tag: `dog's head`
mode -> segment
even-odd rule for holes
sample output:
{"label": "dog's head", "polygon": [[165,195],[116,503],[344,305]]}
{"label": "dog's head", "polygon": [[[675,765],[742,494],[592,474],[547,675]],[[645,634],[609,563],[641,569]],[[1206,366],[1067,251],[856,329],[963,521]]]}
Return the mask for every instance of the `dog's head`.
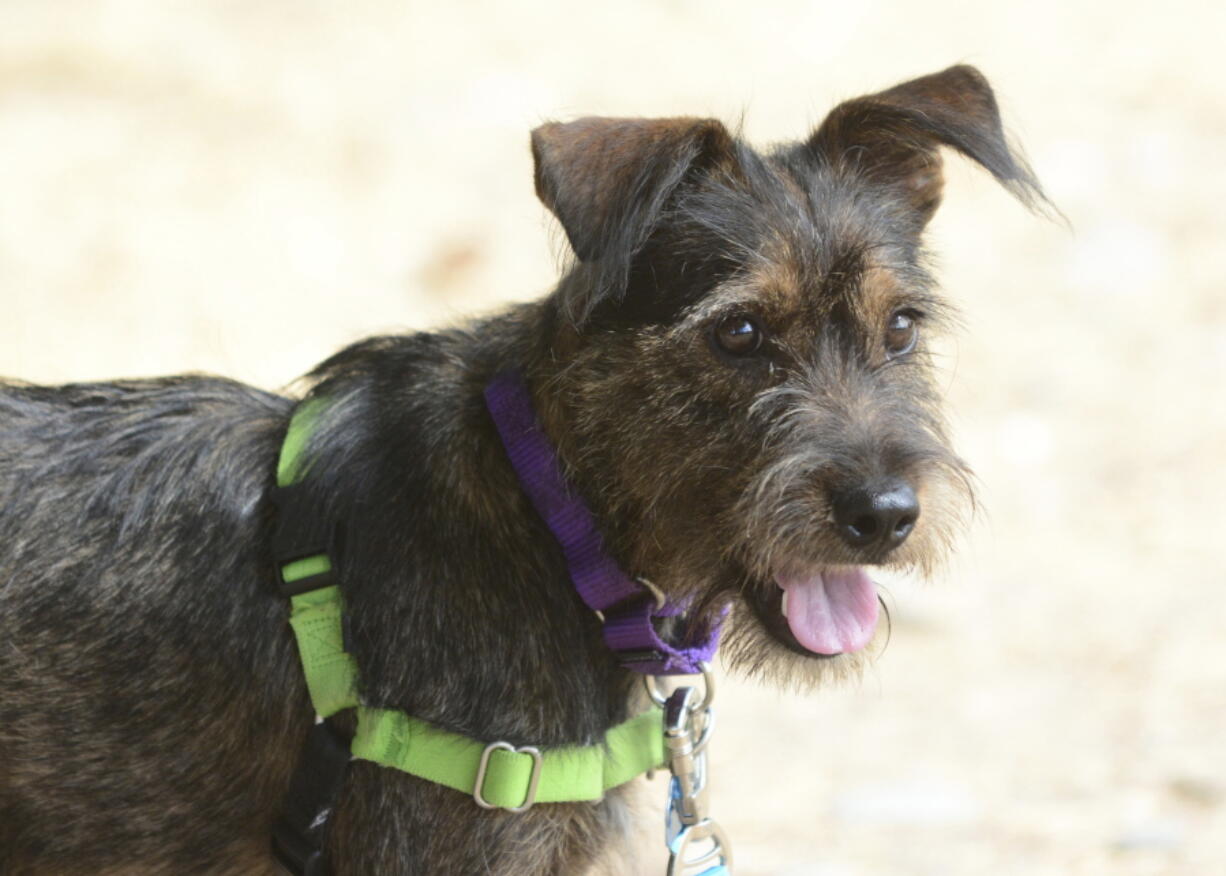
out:
{"label": "dog's head", "polygon": [[727,653],[744,669],[792,671],[793,678],[810,679],[855,666],[880,638],[873,566],[929,569],[943,554],[970,498],[967,469],[947,441],[930,354],[930,339],[950,315],[926,267],[921,235],[942,198],[941,145],[975,160],[1028,206],[1044,202],[1030,169],[1007,143],[992,90],[979,72],[963,65],[838,105],[807,139],[763,153],[752,150],[714,119],[587,119],[539,127],[533,134],[537,192],[564,228],[577,259],[552,299],[554,372],[544,389],[546,418],[566,460],[627,568],[707,611],[735,596]]}

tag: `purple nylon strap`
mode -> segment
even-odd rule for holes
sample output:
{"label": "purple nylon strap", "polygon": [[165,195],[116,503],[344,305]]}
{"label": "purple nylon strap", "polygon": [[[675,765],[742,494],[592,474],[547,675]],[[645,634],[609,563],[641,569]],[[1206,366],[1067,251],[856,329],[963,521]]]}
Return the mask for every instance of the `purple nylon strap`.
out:
{"label": "purple nylon strap", "polygon": [[604,615],[603,637],[625,667],[644,674],[658,675],[699,674],[701,663],[712,658],[718,645],[719,622],[681,646],[672,646],[660,637],[652,619],[680,615],[685,607],[671,602],[659,607],[651,591],[625,574],[605,549],[592,514],[583,501],[568,488],[554,447],[537,420],[529,391],[520,374],[506,371],[496,376],[485,389],[485,400],[514,469],[526,494],[561,546],[575,590],[589,608]]}

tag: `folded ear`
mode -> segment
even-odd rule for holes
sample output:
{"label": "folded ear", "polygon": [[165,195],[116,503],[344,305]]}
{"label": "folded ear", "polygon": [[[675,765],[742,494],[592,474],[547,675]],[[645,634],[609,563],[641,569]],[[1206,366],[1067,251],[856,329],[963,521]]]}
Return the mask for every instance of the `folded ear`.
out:
{"label": "folded ear", "polygon": [[807,146],[829,164],[847,168],[875,183],[894,188],[915,212],[921,227],[929,221],[940,202],[944,185],[939,146],[951,147],[982,166],[1027,207],[1036,210],[1049,203],[1026,160],[1007,142],[995,96],[985,77],[974,67],[961,65],[838,105],[809,139]]}
{"label": "folded ear", "polygon": [[[532,132],[536,193],[560,222],[579,260],[600,264],[602,294],[619,295],[624,287],[632,258],[646,242],[670,196],[693,171],[733,159],[734,144],[731,135],[719,120],[683,117],[655,119],[589,117],[566,123],[546,123]],[[572,316],[581,321],[593,304],[585,301]]]}

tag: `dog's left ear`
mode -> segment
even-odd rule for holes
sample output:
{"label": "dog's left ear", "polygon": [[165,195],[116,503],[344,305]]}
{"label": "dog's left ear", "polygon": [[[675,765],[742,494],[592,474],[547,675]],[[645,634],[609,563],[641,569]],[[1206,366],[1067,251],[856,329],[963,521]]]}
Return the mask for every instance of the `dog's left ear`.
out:
{"label": "dog's left ear", "polygon": [[929,221],[940,203],[944,182],[938,146],[949,146],[982,166],[1027,207],[1037,210],[1049,204],[1030,166],[1006,138],[995,96],[985,77],[975,67],[960,65],[843,103],[833,109],[805,146],[829,164],[849,170],[873,182],[894,189],[914,212],[920,229]]}
{"label": "dog's left ear", "polygon": [[601,296],[618,296],[624,292],[631,260],[646,242],[670,198],[686,180],[717,164],[734,164],[734,140],[719,120],[687,117],[653,119],[589,117],[566,123],[547,123],[532,131],[536,194],[560,222],[579,261],[595,266],[596,293],[584,302],[565,301],[570,318],[582,323]]}

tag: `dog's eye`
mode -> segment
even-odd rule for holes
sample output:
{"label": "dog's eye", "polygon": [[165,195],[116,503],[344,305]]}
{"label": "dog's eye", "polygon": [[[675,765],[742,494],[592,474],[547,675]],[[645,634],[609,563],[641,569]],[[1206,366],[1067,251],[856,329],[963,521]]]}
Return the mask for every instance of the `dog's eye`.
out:
{"label": "dog's eye", "polygon": [[715,340],[725,352],[738,356],[753,353],[762,345],[763,333],[754,321],[742,315],[724,317],[715,327]]}
{"label": "dog's eye", "polygon": [[917,314],[908,310],[899,310],[892,314],[887,325],[885,335],[885,345],[888,356],[895,357],[903,355],[914,349],[918,340],[919,330]]}

